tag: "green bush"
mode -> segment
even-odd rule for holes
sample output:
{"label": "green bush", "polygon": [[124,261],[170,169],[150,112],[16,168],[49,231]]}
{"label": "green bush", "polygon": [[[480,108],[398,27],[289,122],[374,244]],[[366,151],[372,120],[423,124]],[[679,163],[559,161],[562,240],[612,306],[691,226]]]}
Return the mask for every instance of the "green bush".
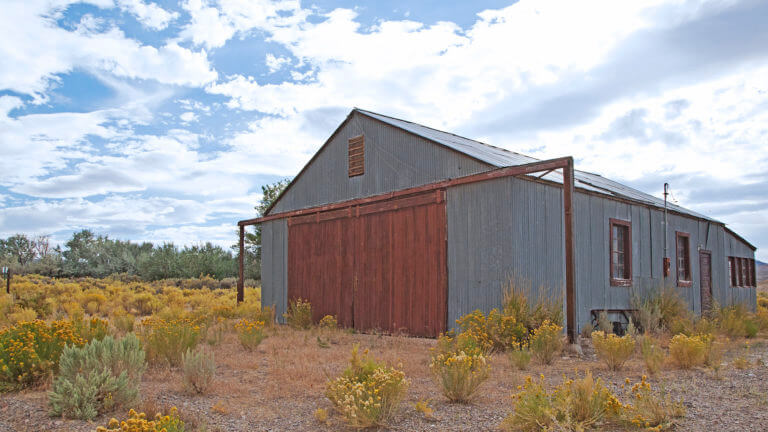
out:
{"label": "green bush", "polygon": [[140,342],[132,333],[123,338],[116,340],[108,336],[101,340],[94,340],[81,348],[69,346],[64,349],[60,359],[58,375],[54,381],[52,390],[49,394],[49,404],[53,415],[89,420],[104,412],[133,403],[138,398],[141,376],[145,368],[145,354],[140,346]]}
{"label": "green bush", "polygon": [[215,375],[216,366],[213,352],[199,349],[195,350],[188,349],[182,356],[182,362],[183,382],[184,386],[188,391],[200,394],[205,393],[213,382]]}
{"label": "green bush", "polygon": [[288,310],[284,315],[289,326],[295,329],[301,329],[305,330],[311,328],[313,323],[312,320],[312,313],[311,304],[307,301],[303,300],[300,298],[288,304]]}
{"label": "green bush", "polygon": [[519,370],[526,370],[531,360],[531,354],[530,350],[526,347],[520,346],[519,349],[513,349],[509,351],[508,355],[511,363]]}
{"label": "green bush", "polygon": [[152,317],[143,320],[141,324],[141,337],[147,352],[150,361],[157,362],[166,362],[173,366],[181,365],[181,355],[189,349],[196,347],[201,338],[201,327],[193,320],[185,318],[171,319],[165,319]]}
{"label": "green bush", "polygon": [[512,317],[516,323],[520,323],[527,328],[529,332],[539,327],[546,321],[558,324],[563,323],[563,302],[562,295],[556,296],[551,296],[548,289],[543,286],[540,287],[533,302],[529,301],[528,293],[532,291],[529,283],[510,279],[507,283],[504,289],[504,293],[502,313],[504,317]]}

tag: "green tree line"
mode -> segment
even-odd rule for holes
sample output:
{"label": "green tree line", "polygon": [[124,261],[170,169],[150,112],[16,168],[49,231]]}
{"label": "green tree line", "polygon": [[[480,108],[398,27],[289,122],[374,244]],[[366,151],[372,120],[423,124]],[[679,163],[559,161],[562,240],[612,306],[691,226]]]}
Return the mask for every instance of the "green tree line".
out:
{"label": "green tree line", "polygon": [[[77,232],[62,246],[53,246],[49,236],[30,236],[23,234],[16,234],[0,241],[0,265],[10,267],[14,273],[36,273],[57,277],[103,277],[115,274],[135,275],[147,280],[156,280],[170,278],[192,278],[206,275],[219,279],[237,276],[239,247],[236,242],[229,250],[208,242],[197,245],[178,247],[172,243],[154,244],[147,242],[138,243],[113,239],[86,229]],[[245,238],[245,277],[249,279],[260,279],[261,240],[260,227],[248,227]],[[261,216],[287,185],[289,180],[282,180],[273,184],[262,186],[262,198],[255,208],[257,215]],[[238,236],[233,229],[233,237]]]}

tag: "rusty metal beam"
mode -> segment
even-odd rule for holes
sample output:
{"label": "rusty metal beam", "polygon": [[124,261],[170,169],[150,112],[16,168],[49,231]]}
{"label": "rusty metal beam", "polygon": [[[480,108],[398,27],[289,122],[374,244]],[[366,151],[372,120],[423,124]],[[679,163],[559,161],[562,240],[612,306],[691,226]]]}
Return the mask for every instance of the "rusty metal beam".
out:
{"label": "rusty metal beam", "polygon": [[245,251],[244,242],[245,226],[240,224],[239,229],[239,254],[238,261],[239,269],[238,273],[237,292],[237,305],[244,301],[244,259]]}
{"label": "rusty metal beam", "polygon": [[574,185],[574,164],[573,159],[569,157],[563,169],[563,197],[564,219],[565,242],[566,302],[566,320],[568,341],[572,344],[576,342],[577,332],[575,321],[575,254],[574,237],[573,205]]}

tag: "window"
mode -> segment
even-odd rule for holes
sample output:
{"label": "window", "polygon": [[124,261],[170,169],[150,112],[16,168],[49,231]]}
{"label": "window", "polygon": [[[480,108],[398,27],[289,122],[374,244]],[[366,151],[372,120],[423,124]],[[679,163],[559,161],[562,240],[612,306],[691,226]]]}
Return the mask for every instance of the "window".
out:
{"label": "window", "polygon": [[676,232],[676,251],[677,273],[677,285],[683,287],[691,286],[690,250],[690,237],[688,233]]}
{"label": "window", "polygon": [[364,169],[365,165],[364,160],[364,151],[365,144],[363,135],[359,135],[348,140],[348,177],[360,176],[364,174]]}
{"label": "window", "polygon": [[754,259],[735,257],[729,257],[729,266],[730,270],[731,286],[736,287],[756,287],[757,282],[756,279],[756,271]]}
{"label": "window", "polygon": [[735,259],[734,257],[729,257],[728,260],[729,273],[730,277],[731,286],[734,287],[738,286]]}
{"label": "window", "polygon": [[615,219],[610,219],[610,269],[611,279],[610,281],[612,286],[631,286],[632,270],[631,265],[632,261],[631,222]]}

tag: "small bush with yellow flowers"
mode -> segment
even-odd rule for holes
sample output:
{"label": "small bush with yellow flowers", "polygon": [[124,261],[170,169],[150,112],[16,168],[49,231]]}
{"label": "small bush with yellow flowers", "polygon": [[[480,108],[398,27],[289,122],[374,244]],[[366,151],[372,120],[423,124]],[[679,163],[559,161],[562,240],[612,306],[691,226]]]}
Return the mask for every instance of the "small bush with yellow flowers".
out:
{"label": "small bush with yellow flowers", "polygon": [[592,342],[599,359],[605,362],[609,369],[615,371],[620,370],[626,361],[631,357],[634,352],[635,346],[635,340],[628,334],[620,337],[612,333],[607,335],[601,331],[594,331],[591,335]]}
{"label": "small bush with yellow flowers", "polygon": [[129,419],[121,421],[114,418],[111,419],[107,427],[99,426],[95,432],[185,432],[185,423],[179,418],[177,409],[173,407],[166,416],[159,413],[155,415],[154,420],[148,420],[145,413],[138,413],[132,409],[128,413]]}
{"label": "small bush with yellow flowers", "polygon": [[252,321],[245,319],[241,319],[235,326],[238,336],[238,338],[242,346],[248,351],[253,351],[262,341],[266,336],[264,329],[265,325],[264,321]]}
{"label": "small bush with yellow flowers", "polygon": [[376,426],[383,426],[396,412],[407,391],[409,383],[402,371],[379,363],[364,352],[362,356],[359,355],[359,346],[355,345],[353,349],[349,367],[345,370],[341,376],[328,382],[325,394],[350,427],[357,428],[364,428]]}
{"label": "small bush with yellow flowers", "polygon": [[54,321],[50,323],[40,320],[30,322],[21,322],[14,326],[0,330],[0,391],[7,391],[26,387],[48,376],[57,369],[60,356],[66,345],[81,346],[86,342],[76,335],[70,321]]}
{"label": "small bush with yellow flowers", "polygon": [[519,392],[513,396],[515,406],[514,411],[503,420],[500,429],[506,431],[526,431],[557,430],[580,431],[596,427],[620,418],[623,406],[620,401],[603,384],[600,379],[595,380],[589,371],[585,376],[574,380],[566,379],[551,392],[546,391],[543,374],[538,381],[528,376],[524,385],[519,387]]}
{"label": "small bush with yellow flowers", "polygon": [[289,326],[295,329],[305,330],[311,328],[313,323],[312,320],[312,310],[310,302],[300,298],[293,301],[291,301],[288,306],[288,310],[284,315]]}
{"label": "small bush with yellow flowers", "polygon": [[325,315],[320,321],[318,325],[319,327],[323,329],[334,330],[338,328],[338,322],[336,317],[332,315]]}
{"label": "small bush with yellow flowers", "polygon": [[669,352],[672,359],[675,364],[682,369],[689,369],[693,367],[698,366],[704,363],[706,352],[706,344],[701,336],[688,336],[681,334],[676,334],[669,343]]}
{"label": "small bush with yellow flowers", "polygon": [[181,356],[189,349],[195,349],[201,338],[200,325],[194,320],[187,318],[165,319],[152,317],[144,319],[141,323],[140,335],[150,361],[155,362],[166,362],[173,366],[181,365]]}
{"label": "small bush with yellow flowers", "polygon": [[524,342],[527,338],[528,332],[523,323],[517,321],[515,317],[511,315],[505,314],[494,308],[485,316],[482,311],[478,310],[463,316],[456,321],[462,331],[472,331],[478,336],[486,340],[496,349],[503,350],[512,348],[516,344]]}
{"label": "small bush with yellow flowers", "polygon": [[[673,429],[676,425],[676,419],[685,417],[686,411],[682,400],[675,401],[663,391],[659,392],[653,391],[644,374],[639,382],[635,383],[631,388],[632,403],[624,405],[622,417],[625,424],[648,430],[660,431]],[[625,383],[631,383],[628,378]]]}
{"label": "small bush with yellow flowers", "polygon": [[440,336],[433,352],[430,364],[430,370],[434,379],[444,396],[453,402],[467,402],[474,396],[479,388],[488,378],[490,374],[490,365],[481,341],[477,339],[472,331],[468,330],[454,337],[450,334]]}
{"label": "small bush with yellow flowers", "polygon": [[536,328],[531,334],[529,346],[535,358],[540,362],[547,365],[551,364],[557,354],[559,354],[563,346],[563,335],[562,333],[563,327],[553,323],[549,320],[545,320],[540,327]]}

